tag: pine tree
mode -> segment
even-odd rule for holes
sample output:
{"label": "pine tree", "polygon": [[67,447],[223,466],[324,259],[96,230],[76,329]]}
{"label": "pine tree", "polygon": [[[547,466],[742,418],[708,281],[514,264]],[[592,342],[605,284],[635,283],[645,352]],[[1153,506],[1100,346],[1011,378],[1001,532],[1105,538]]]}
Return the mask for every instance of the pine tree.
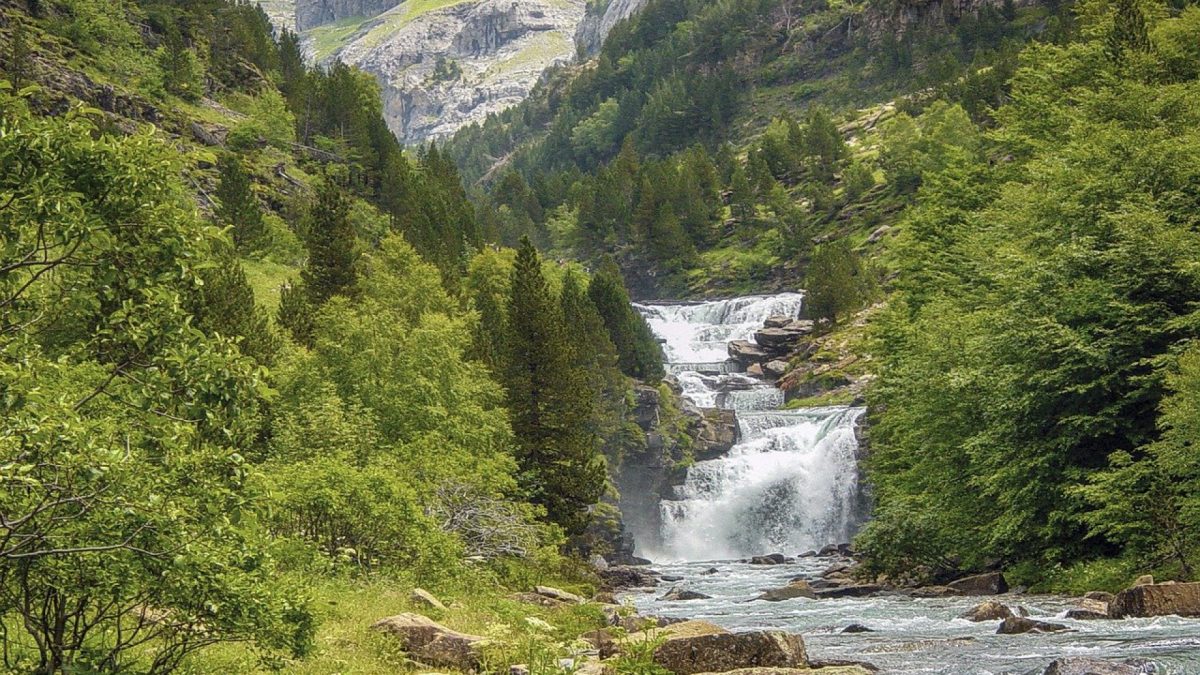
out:
{"label": "pine tree", "polygon": [[296,343],[310,347],[312,346],[315,332],[315,310],[308,298],[308,294],[301,284],[289,284],[280,287],[280,301],[276,316],[276,320],[279,325],[286,329]]}
{"label": "pine tree", "polygon": [[1126,52],[1148,52],[1150,47],[1145,16],[1139,5],[1137,0],[1116,0],[1116,5],[1113,25],[1106,39],[1106,50],[1109,58],[1115,62],[1119,62],[1124,59]]}
{"label": "pine tree", "polygon": [[588,387],[580,376],[580,368],[574,363],[560,312],[542,272],[540,258],[529,238],[523,238],[514,266],[508,310],[506,345],[506,386],[514,434],[520,446],[517,459],[522,471],[522,483],[534,502],[545,507],[549,518],[570,534],[580,534],[589,523],[589,509],[600,499],[605,487],[606,471],[596,435],[591,428],[594,410]]}
{"label": "pine tree", "polygon": [[317,198],[308,212],[305,230],[308,258],[302,277],[309,301],[314,307],[322,304],[334,295],[347,295],[352,293],[357,279],[355,245],[355,233],[349,217],[349,201],[342,188],[327,178],[319,189]]}
{"label": "pine tree", "polygon": [[201,276],[204,283],[200,290],[200,301],[194,313],[202,330],[238,340],[240,351],[253,358],[260,364],[271,365],[279,347],[279,338],[272,329],[268,320],[256,303],[253,290],[248,283],[241,263],[231,250],[219,255],[213,266],[202,271]]}
{"label": "pine tree", "polygon": [[238,156],[233,153],[224,153],[218,158],[219,184],[215,194],[218,203],[215,212],[219,222],[231,227],[233,238],[239,250],[244,251],[252,250],[262,244],[265,234],[265,228],[261,208],[251,189],[250,177]]}
{"label": "pine tree", "polygon": [[11,23],[10,43],[5,58],[5,69],[13,87],[19,90],[33,78],[32,65],[33,50],[29,39],[28,30],[24,21],[14,17],[10,19]]}
{"label": "pine tree", "polygon": [[661,347],[644,319],[632,306],[619,270],[612,258],[606,258],[589,284],[588,294],[601,317],[618,354],[618,361],[621,371],[631,377],[650,382],[658,382],[664,375]]}
{"label": "pine tree", "polygon": [[473,330],[470,357],[487,365],[494,374],[502,375],[505,350],[504,337],[506,333],[504,314],[494,295],[486,289],[480,291],[475,298],[475,309],[480,314]]}
{"label": "pine tree", "polygon": [[203,75],[202,68],[194,53],[188,48],[179,29],[173,24],[168,27],[163,48],[159,55],[159,65],[163,75],[163,84],[167,91],[189,101],[198,100],[203,93]]}
{"label": "pine tree", "polygon": [[742,223],[748,223],[753,221],[757,214],[757,210],[753,191],[746,172],[741,164],[735,162],[730,182],[730,195],[729,199],[732,216]]}
{"label": "pine tree", "polygon": [[809,112],[804,130],[802,154],[809,158],[810,169],[817,179],[827,182],[831,180],[836,172],[838,164],[848,153],[844,140],[837,126],[824,108],[814,107]]}
{"label": "pine tree", "polygon": [[816,320],[834,324],[844,314],[861,306],[869,294],[869,284],[860,260],[845,238],[819,246],[814,253],[807,270],[805,303],[810,315]]}

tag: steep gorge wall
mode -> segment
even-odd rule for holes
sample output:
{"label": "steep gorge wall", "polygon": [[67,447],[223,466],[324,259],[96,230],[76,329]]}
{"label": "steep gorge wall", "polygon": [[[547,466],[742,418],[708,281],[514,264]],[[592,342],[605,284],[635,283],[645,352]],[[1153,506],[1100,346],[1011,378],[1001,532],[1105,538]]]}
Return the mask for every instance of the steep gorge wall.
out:
{"label": "steep gorge wall", "polygon": [[632,16],[648,4],[649,0],[611,0],[602,12],[589,12],[582,21],[576,34],[576,42],[584,54],[592,55],[598,52],[608,34],[617,23]]}
{"label": "steep gorge wall", "polygon": [[[327,54],[318,54],[309,42],[310,57],[326,61],[337,59],[356,66],[376,76],[381,85],[386,117],[393,132],[408,145],[445,137],[463,127],[523,101],[548,67],[573,60],[576,53],[573,38],[584,13],[584,0],[465,0],[428,10],[410,1],[361,0],[361,4],[396,6],[360,24],[338,48]],[[301,0],[313,4],[357,4],[348,0]]]}
{"label": "steep gorge wall", "polygon": [[354,17],[367,18],[377,16],[400,4],[405,0],[296,0],[295,15],[296,28],[302,31]]}

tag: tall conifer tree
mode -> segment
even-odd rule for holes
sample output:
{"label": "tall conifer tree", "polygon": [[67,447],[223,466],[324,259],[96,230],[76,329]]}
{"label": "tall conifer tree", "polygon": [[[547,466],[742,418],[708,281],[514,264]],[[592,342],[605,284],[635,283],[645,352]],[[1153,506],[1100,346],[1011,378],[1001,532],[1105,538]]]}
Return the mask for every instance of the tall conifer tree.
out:
{"label": "tall conifer tree", "polygon": [[251,250],[262,243],[265,233],[265,228],[261,208],[251,189],[250,177],[238,155],[231,153],[223,153],[218,160],[218,168],[220,181],[215,194],[218,202],[215,212],[218,219],[222,224],[231,227],[233,239],[241,251]]}
{"label": "tall conifer tree", "polygon": [[570,534],[581,533],[590,520],[589,510],[604,492],[606,471],[596,435],[589,424],[593,417],[593,407],[588,388],[572,358],[559,308],[542,273],[540,257],[527,236],[522,241],[513,269],[511,293],[508,305],[506,382],[513,429],[519,445],[518,459],[522,472],[522,482],[534,502],[544,506],[550,519]]}
{"label": "tall conifer tree", "polygon": [[334,295],[351,293],[357,278],[355,267],[355,233],[349,217],[349,201],[342,188],[327,178],[319,189],[317,199],[309,210],[305,229],[308,260],[302,275],[310,303],[315,306],[321,304]]}

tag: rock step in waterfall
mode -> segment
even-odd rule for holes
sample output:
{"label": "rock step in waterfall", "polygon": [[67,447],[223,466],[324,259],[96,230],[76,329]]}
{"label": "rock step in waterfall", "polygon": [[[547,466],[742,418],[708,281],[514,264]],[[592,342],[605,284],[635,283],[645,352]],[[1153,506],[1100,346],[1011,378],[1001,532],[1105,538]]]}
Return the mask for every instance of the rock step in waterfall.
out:
{"label": "rock step in waterfall", "polygon": [[812,332],[812,323],[800,318],[804,296],[798,292],[765,296],[749,296],[708,302],[636,305],[662,343],[668,367],[685,399],[698,407],[730,409],[736,414],[740,441],[724,456],[698,461],[688,468],[686,477],[661,504],[661,531],[653,543],[639,544],[639,554],[658,560],[703,560],[740,558],[771,551],[798,552],[850,540],[863,518],[858,478],[856,428],[864,409],[840,406],[779,411],[784,401],[783,393],[768,381],[783,375],[784,360],[795,341]]}

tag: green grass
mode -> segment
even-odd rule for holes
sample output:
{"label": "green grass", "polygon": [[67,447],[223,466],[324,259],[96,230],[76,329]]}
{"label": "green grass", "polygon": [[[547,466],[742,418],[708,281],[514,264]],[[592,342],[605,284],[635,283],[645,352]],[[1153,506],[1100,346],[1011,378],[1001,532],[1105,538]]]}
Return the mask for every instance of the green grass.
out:
{"label": "green grass", "polygon": [[[413,673],[429,671],[407,661],[394,640],[369,628],[377,620],[404,612],[421,613],[455,630],[488,638],[492,641],[484,651],[487,672],[508,672],[509,664],[529,664],[533,672],[550,672],[557,659],[571,656],[576,636],[605,625],[601,606],[594,604],[548,609],[508,598],[509,592],[482,576],[435,593],[448,607],[447,611],[424,609],[413,604],[408,598],[413,586],[406,581],[382,579],[363,581],[323,579],[310,586],[311,596],[320,621],[314,650],[309,656],[282,664],[281,672],[303,675],[373,675],[377,673]],[[233,644],[216,646],[191,658],[180,671],[185,675],[213,675],[229,673],[270,673],[247,645]],[[551,630],[526,621],[527,617],[547,622]]]}
{"label": "green grass", "polygon": [[842,390],[819,395],[791,400],[783,408],[787,410],[792,410],[804,408],[836,406],[842,406],[851,404],[855,398],[854,394],[848,391]]}
{"label": "green grass", "polygon": [[310,40],[315,62],[321,62],[334,55],[336,51],[345,46],[349,41],[360,29],[366,21],[363,17],[352,17],[327,25],[311,29],[305,32],[305,36]]}
{"label": "green grass", "polygon": [[253,290],[257,303],[265,308],[272,317],[279,307],[280,293],[280,288],[284,283],[297,277],[298,271],[293,267],[265,260],[243,259],[242,263],[246,274],[247,280]]}

